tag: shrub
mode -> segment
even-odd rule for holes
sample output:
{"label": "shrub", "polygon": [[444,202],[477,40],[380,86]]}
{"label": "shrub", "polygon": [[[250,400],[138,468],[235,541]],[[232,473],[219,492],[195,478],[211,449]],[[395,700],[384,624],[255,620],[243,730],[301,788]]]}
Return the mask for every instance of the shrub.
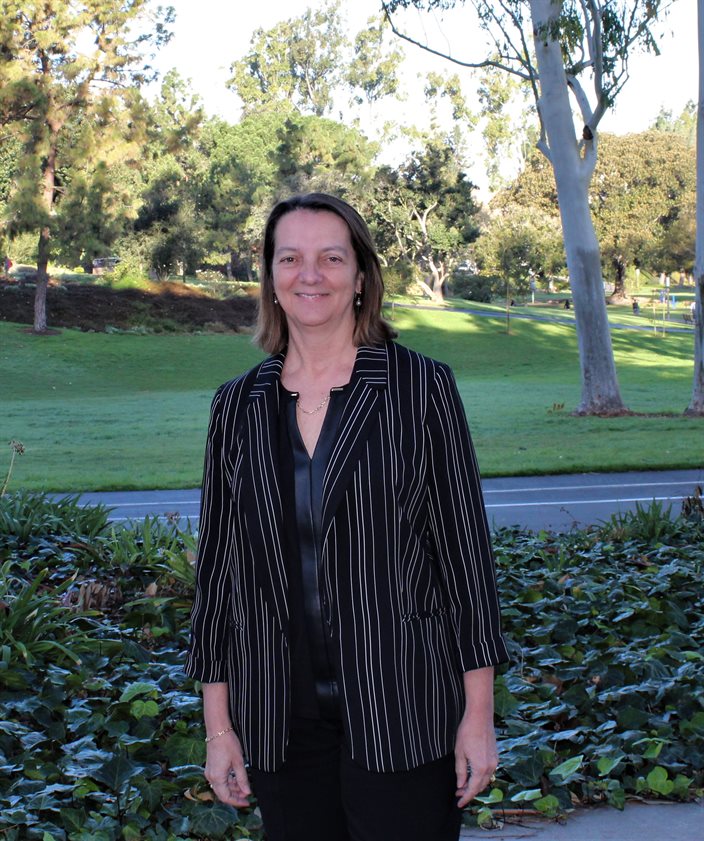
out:
{"label": "shrub", "polygon": [[12,260],[16,264],[23,264],[36,266],[38,250],[38,235],[32,232],[24,232],[16,235],[11,239],[8,250]]}
{"label": "shrub", "polygon": [[[182,672],[192,591],[195,536],[180,527],[178,515],[107,528],[105,508],[79,510],[77,500],[10,494],[0,500],[0,692],[0,836],[9,840],[48,837],[73,841],[114,838],[177,841],[200,838],[263,838],[257,811],[236,810],[214,802],[203,780],[204,745],[199,690]],[[704,783],[704,595],[702,588],[704,521],[700,497],[695,497],[686,516],[666,521],[663,509],[654,506],[597,528],[561,535],[504,529],[495,538],[499,584],[513,660],[498,676],[495,695],[501,758],[497,781],[467,820],[488,824],[492,809],[528,807],[552,816],[577,803],[607,802],[621,808],[628,795],[685,800],[700,794]]]}
{"label": "shrub", "polygon": [[458,271],[453,274],[450,286],[452,295],[459,297],[484,303],[490,303],[492,299],[505,292],[505,283],[501,277],[494,275],[472,274]]}

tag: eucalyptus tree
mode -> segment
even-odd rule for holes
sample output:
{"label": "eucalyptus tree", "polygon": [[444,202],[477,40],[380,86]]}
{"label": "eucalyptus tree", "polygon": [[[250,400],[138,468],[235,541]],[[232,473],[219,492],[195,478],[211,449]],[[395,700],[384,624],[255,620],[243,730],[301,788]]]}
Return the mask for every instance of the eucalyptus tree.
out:
{"label": "eucalyptus tree", "polygon": [[[383,5],[394,31],[402,37],[466,67],[496,67],[517,76],[532,87],[540,125],[538,147],[547,158],[555,174],[568,269],[575,309],[581,372],[581,399],[576,411],[581,414],[611,414],[625,412],[617,377],[604,298],[600,251],[589,206],[588,189],[597,159],[597,128],[604,114],[613,104],[628,77],[630,52],[636,47],[655,48],[652,27],[661,9],[666,7],[665,0],[503,0],[471,0],[481,25],[493,43],[486,56],[459,60],[409,37],[397,27],[393,14],[400,8],[446,9],[454,5],[454,0],[388,0]],[[575,121],[572,104],[579,112],[579,121]]]}
{"label": "eucalyptus tree", "polygon": [[[135,96],[133,86],[154,77],[147,61],[150,49],[162,44],[170,37],[167,28],[172,18],[172,10],[151,6],[147,0],[3,0],[0,20],[0,122],[18,133],[23,143],[22,161],[10,226],[13,230],[34,230],[38,232],[37,282],[34,317],[34,332],[44,332],[47,326],[46,309],[47,266],[52,253],[52,233],[60,184],[56,179],[61,167],[62,138],[80,115],[96,129],[82,134],[82,141],[100,143],[100,126],[113,122],[119,100],[128,101]],[[94,149],[87,148],[81,152],[87,157]]]}
{"label": "eucalyptus tree", "polygon": [[700,416],[704,414],[704,0],[698,0],[698,55],[699,59],[698,70],[698,93],[696,141],[696,176],[697,180],[696,205],[696,237],[694,274],[696,287],[696,309],[694,367],[692,394],[686,413]]}
{"label": "eucalyptus tree", "polygon": [[397,93],[399,85],[398,69],[402,59],[401,52],[386,45],[387,25],[383,18],[370,18],[365,26],[352,40],[347,34],[339,0],[328,0],[322,7],[307,9],[302,15],[281,21],[268,30],[257,29],[252,36],[248,53],[231,65],[232,76],[227,85],[236,92],[242,101],[245,115],[270,106],[291,107],[302,113],[320,117],[330,115],[335,108],[345,105],[344,98],[351,93],[351,102],[358,105],[374,102]]}

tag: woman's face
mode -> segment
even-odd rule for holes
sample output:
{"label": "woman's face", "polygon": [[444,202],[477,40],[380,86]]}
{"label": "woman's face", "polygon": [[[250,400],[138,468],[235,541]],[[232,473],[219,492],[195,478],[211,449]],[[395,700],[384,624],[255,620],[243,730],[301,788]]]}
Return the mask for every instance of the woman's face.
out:
{"label": "woman's face", "polygon": [[362,281],[348,227],[342,219],[332,212],[297,209],[280,218],[275,230],[272,272],[274,290],[280,306],[286,315],[289,329],[307,330],[321,328],[350,330],[350,336],[354,330],[354,295],[361,291]]}

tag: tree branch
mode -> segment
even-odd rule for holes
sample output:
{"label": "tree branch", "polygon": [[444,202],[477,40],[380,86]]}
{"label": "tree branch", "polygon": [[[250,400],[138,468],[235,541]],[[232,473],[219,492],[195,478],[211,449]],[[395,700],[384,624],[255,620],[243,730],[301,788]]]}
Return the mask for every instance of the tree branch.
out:
{"label": "tree branch", "polygon": [[573,94],[578,105],[584,124],[594,131],[591,122],[593,118],[593,112],[587,96],[578,79],[572,74],[567,74],[567,83],[570,90]]}
{"label": "tree branch", "polygon": [[529,79],[528,75],[514,68],[502,63],[489,59],[479,62],[468,62],[460,60],[452,56],[435,49],[407,35],[397,28],[391,16],[386,3],[382,1],[382,9],[392,31],[399,38],[429,53],[450,61],[462,67],[473,68],[494,67],[517,76],[525,80]]}

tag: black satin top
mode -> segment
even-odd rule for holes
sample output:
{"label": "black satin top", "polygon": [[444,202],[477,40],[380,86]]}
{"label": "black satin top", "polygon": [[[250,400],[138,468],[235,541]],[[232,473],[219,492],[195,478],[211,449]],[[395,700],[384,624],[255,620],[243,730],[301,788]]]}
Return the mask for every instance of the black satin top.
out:
{"label": "black satin top", "polygon": [[284,506],[284,524],[289,592],[289,642],[291,649],[292,710],[294,717],[334,719],[340,718],[338,683],[331,647],[332,641],[329,614],[320,580],[322,541],[321,529],[323,480],[338,428],[349,385],[333,389],[312,459],[308,454],[298,428],[296,402],[298,394],[285,390],[281,385],[282,393],[280,423],[280,465]]}

